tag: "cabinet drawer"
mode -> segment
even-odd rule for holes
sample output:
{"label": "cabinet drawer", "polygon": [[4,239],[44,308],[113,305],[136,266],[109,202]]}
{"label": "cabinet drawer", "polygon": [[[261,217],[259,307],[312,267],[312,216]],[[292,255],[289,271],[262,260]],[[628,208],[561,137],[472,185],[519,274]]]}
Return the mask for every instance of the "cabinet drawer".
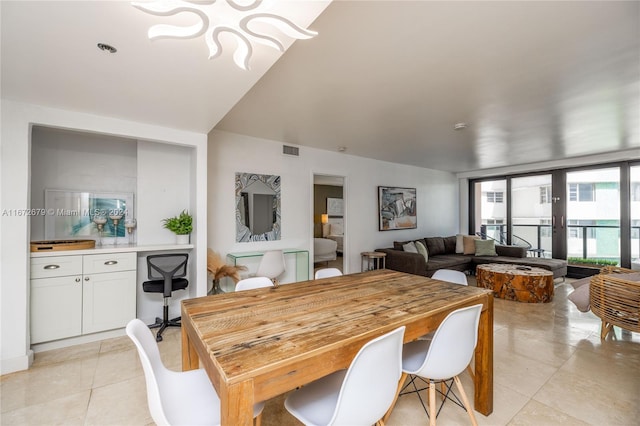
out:
{"label": "cabinet drawer", "polygon": [[124,271],[131,270],[135,270],[137,258],[136,253],[133,252],[129,253],[120,253],[91,255],[85,255],[83,258],[83,274],[89,274]]}
{"label": "cabinet drawer", "polygon": [[82,274],[83,265],[82,256],[57,256],[53,257],[32,258],[30,268],[32,279],[58,277]]}

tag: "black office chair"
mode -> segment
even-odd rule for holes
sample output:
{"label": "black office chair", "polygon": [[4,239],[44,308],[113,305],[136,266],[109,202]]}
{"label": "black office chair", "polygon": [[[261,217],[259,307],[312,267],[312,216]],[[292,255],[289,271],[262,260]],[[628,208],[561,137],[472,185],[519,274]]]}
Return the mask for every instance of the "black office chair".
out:
{"label": "black office chair", "polygon": [[188,280],[184,278],[187,274],[188,254],[182,253],[180,254],[169,254],[153,255],[147,256],[148,275],[149,281],[143,282],[143,291],[151,293],[163,293],[164,299],[163,314],[163,318],[157,318],[154,324],[149,325],[149,328],[160,328],[156,335],[156,341],[163,341],[162,334],[167,327],[181,327],[181,317],[177,317],[173,319],[169,319],[169,299],[173,291],[185,289],[188,285]]}

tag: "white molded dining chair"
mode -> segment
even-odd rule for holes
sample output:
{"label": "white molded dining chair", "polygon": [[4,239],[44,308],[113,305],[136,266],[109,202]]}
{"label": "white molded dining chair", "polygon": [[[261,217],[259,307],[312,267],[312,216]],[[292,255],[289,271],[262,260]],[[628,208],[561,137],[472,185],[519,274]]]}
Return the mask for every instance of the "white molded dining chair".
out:
{"label": "white molded dining chair", "polygon": [[277,278],[285,272],[286,268],[283,250],[271,250],[264,253],[256,272],[255,276],[262,277],[268,277],[273,281],[275,286],[277,286]]}
{"label": "white molded dining chair", "polygon": [[356,355],[348,369],[333,373],[302,387],[289,395],[285,401],[285,408],[295,417],[306,425],[370,425],[381,422],[382,417],[394,400],[398,383],[401,373],[402,344],[406,327],[402,326],[365,344]]}
{"label": "white molded dining chair", "polygon": [[[167,369],[162,362],[157,344],[152,333],[146,325],[139,319],[133,319],[126,325],[126,332],[136,346],[143,368],[146,382],[148,406],[153,420],[157,425],[220,425],[221,418],[220,411],[220,400],[204,369],[199,369],[183,372],[176,372]],[[254,404],[254,414],[256,426],[260,425],[264,403]]]}
{"label": "white molded dining chair", "polygon": [[270,278],[266,277],[251,277],[238,281],[235,287],[235,291],[241,291],[254,289],[259,288],[273,287],[275,285]]}
{"label": "white molded dining chair", "polygon": [[[453,379],[462,399],[462,404],[466,410],[473,425],[477,425],[473,410],[458,376],[469,365],[477,343],[478,327],[482,303],[453,311],[442,321],[431,340],[418,340],[405,344],[403,348],[403,372],[399,387],[399,394],[403,395],[406,388],[413,384],[413,389],[405,393],[417,393],[424,408],[425,405],[420,392],[415,383],[416,376],[428,382],[429,403],[428,405],[429,425],[436,426],[435,383]],[[407,375],[413,376],[409,382],[402,388]],[[393,404],[385,417],[389,416],[393,408]],[[443,404],[449,396],[447,391]]]}
{"label": "white molded dining chair", "polygon": [[432,278],[457,284],[468,285],[467,278],[464,272],[459,271],[455,270],[445,269],[436,270],[432,276]]}
{"label": "white molded dining chair", "polygon": [[324,269],[320,269],[315,272],[315,279],[319,279],[324,278],[339,276],[343,275],[342,271],[336,268],[322,268]]}

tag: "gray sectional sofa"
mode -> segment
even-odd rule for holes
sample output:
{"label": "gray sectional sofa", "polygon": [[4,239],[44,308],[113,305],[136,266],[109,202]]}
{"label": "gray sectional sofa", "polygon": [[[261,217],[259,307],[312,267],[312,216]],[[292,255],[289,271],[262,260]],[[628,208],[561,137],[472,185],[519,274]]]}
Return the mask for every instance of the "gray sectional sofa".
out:
{"label": "gray sectional sofa", "polygon": [[431,277],[437,269],[449,269],[475,272],[475,268],[478,264],[495,263],[505,263],[544,268],[553,272],[554,279],[567,276],[567,264],[566,260],[535,257],[527,257],[527,247],[496,245],[495,250],[498,256],[476,256],[472,254],[462,254],[456,253],[456,236],[450,237],[428,237],[416,240],[423,242],[428,251],[428,263],[421,253],[403,252],[403,245],[410,241],[394,242],[394,247],[377,249],[376,251],[386,253],[386,268],[403,272]]}

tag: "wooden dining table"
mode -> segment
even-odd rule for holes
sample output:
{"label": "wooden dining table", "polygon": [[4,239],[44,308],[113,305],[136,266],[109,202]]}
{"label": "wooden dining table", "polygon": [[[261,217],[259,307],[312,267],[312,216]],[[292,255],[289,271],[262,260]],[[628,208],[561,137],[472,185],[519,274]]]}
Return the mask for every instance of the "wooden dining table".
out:
{"label": "wooden dining table", "polygon": [[182,300],[182,370],[198,369],[201,363],[220,397],[222,425],[251,425],[253,418],[253,404],[282,394],[339,370],[347,368],[360,348],[370,340],[404,325],[406,329],[403,341],[408,342],[436,329],[449,312],[464,307],[482,303],[477,346],[475,350],[474,405],[478,412],[488,416],[493,410],[493,297],[490,290],[453,284],[430,278],[388,270],[376,270],[366,272],[240,292]]}

